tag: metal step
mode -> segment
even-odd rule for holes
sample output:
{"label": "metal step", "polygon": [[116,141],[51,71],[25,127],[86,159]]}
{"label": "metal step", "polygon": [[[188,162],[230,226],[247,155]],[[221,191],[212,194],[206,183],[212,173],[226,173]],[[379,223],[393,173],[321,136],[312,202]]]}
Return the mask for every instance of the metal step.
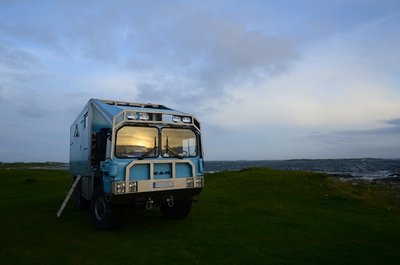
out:
{"label": "metal step", "polygon": [[56,215],[57,215],[58,219],[60,217],[70,198],[75,189],[81,178],[81,174],[80,176],[79,174],[73,183],[68,193],[63,202]]}

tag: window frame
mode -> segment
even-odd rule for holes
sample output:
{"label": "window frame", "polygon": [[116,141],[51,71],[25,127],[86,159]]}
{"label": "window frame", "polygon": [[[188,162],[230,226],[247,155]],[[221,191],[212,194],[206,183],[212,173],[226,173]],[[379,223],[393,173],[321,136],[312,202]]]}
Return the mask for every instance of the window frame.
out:
{"label": "window frame", "polygon": [[140,158],[140,156],[122,157],[117,155],[117,146],[118,134],[120,130],[127,127],[140,128],[149,128],[156,129],[157,133],[157,155],[155,156],[147,156],[143,158],[156,158],[160,157],[160,151],[161,153],[160,146],[161,142],[160,137],[161,136],[159,128],[155,126],[145,126],[129,125],[125,125],[121,127],[115,132],[114,155],[114,156],[119,159],[130,159],[134,158],[136,159]]}
{"label": "window frame", "polygon": [[162,127],[160,130],[160,153],[161,157],[166,159],[169,158],[177,158],[173,156],[169,156],[167,157],[163,155],[163,148],[162,144],[163,139],[163,135],[162,131],[165,129],[169,129],[184,130],[188,130],[192,131],[195,137],[196,147],[195,149],[196,153],[197,154],[193,155],[184,156],[181,158],[194,158],[199,156],[199,143],[198,139],[199,139],[198,135],[195,130],[194,130],[191,128],[171,127]]}

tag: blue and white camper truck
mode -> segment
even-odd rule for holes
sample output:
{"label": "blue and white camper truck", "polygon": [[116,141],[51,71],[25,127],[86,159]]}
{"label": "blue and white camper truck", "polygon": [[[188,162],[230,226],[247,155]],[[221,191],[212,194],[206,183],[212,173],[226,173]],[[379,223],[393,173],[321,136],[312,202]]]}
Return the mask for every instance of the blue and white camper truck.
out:
{"label": "blue and white camper truck", "polygon": [[174,110],[162,105],[134,103],[108,100],[90,99],[72,125],[70,132],[70,169],[73,179],[79,178],[74,193],[75,202],[78,208],[83,209],[90,207],[91,214],[95,227],[99,229],[112,229],[117,223],[120,210],[123,205],[131,205],[142,206],[149,209],[153,206],[159,206],[163,215],[168,218],[175,219],[185,218],[190,212],[193,199],[202,191],[204,183],[203,172],[203,156],[200,123],[196,118],[189,114]]}

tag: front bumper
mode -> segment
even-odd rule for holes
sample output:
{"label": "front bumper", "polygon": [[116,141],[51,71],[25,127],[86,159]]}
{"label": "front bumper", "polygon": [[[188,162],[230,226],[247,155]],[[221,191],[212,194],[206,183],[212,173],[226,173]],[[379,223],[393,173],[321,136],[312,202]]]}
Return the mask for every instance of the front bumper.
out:
{"label": "front bumper", "polygon": [[198,177],[178,178],[161,179],[139,180],[137,181],[133,180],[129,180],[117,182],[112,182],[112,194],[116,195],[131,194],[151,192],[168,191],[178,190],[185,189],[194,189],[203,188],[204,182],[204,176],[196,176]]}
{"label": "front bumper", "polygon": [[190,199],[200,194],[203,188],[191,188],[187,189],[183,189],[167,190],[148,192],[134,193],[129,193],[117,195],[113,194],[110,195],[109,200],[111,203],[122,204],[130,204],[132,203],[138,205],[144,205],[148,199],[153,200],[156,205],[166,201],[169,198],[173,197],[174,200]]}

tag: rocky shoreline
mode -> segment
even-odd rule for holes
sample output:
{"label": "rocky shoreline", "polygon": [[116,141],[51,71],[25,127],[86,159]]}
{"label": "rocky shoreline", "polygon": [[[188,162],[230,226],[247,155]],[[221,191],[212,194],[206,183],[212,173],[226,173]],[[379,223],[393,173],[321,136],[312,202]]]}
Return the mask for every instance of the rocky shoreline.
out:
{"label": "rocky shoreline", "polygon": [[334,174],[328,174],[331,176],[344,182],[349,182],[355,184],[361,183],[365,183],[375,185],[385,185],[399,187],[400,189],[400,173],[393,173],[386,177],[382,178],[376,178],[372,179],[370,178],[366,178],[350,175],[352,174],[344,174],[336,173]]}

